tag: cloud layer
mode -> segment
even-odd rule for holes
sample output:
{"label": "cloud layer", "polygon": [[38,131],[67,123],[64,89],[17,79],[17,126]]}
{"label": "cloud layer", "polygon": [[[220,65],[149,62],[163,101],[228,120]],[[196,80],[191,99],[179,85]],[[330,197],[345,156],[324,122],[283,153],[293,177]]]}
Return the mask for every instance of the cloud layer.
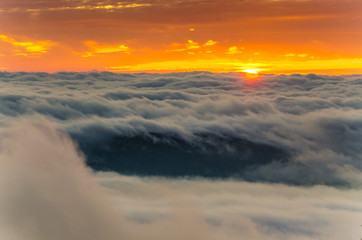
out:
{"label": "cloud layer", "polygon": [[[162,229],[169,229],[172,235],[168,231],[164,233],[167,239],[176,236],[183,236],[179,239],[193,238],[200,239],[285,239],[330,239],[355,238],[361,234],[360,222],[361,210],[360,200],[361,190],[338,190],[330,187],[316,186],[311,188],[293,187],[277,184],[265,184],[228,181],[176,180],[152,178],[127,177],[106,173],[96,175],[100,183],[110,190],[112,203],[120,209],[129,221],[143,225],[145,230],[158,226],[169,226]],[[210,235],[201,234],[199,229]],[[185,237],[185,232],[191,234]],[[175,222],[179,227],[174,228]]]}
{"label": "cloud layer", "polygon": [[23,239],[35,240],[56,239],[82,240],[111,239],[123,239],[127,240],[156,239],[162,240],[171,239],[181,240],[186,239],[214,240],[225,239],[287,240],[324,239],[332,240],[357,238],[360,234],[360,219],[362,210],[360,202],[361,196],[360,189],[341,190],[327,186],[295,187],[279,184],[246,183],[248,182],[196,179],[174,179],[129,177],[107,172],[99,172],[94,174],[85,166],[83,158],[70,138],[65,134],[57,130],[56,125],[42,118],[37,118],[30,121],[26,120],[15,121],[0,128],[0,239],[18,240]]}
{"label": "cloud layer", "polygon": [[362,78],[358,75],[344,76],[300,75],[267,75],[253,81],[249,80],[238,74],[216,74],[204,72],[157,74],[118,74],[107,72],[79,73],[75,72],[43,73],[13,73],[1,72],[0,112],[2,122],[37,115],[41,115],[51,120],[72,136],[86,156],[88,164],[98,170],[112,170],[127,174],[167,176],[193,176],[237,178],[252,181],[277,182],[307,185],[321,184],[356,187],[361,185],[362,101],[360,94]]}

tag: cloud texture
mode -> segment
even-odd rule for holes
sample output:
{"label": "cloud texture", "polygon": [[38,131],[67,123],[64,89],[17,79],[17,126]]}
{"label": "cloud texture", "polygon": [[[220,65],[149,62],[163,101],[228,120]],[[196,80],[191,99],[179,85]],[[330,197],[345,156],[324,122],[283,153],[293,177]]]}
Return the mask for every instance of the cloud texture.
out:
{"label": "cloud texture", "polygon": [[215,240],[224,239],[287,240],[317,239],[321,240],[354,239],[360,235],[361,206],[360,201],[362,196],[360,189],[341,190],[325,186],[315,186],[309,188],[274,184],[251,183],[236,181],[211,181],[203,179],[177,179],[129,177],[107,172],[92,173],[86,166],[74,143],[67,135],[57,130],[55,125],[44,119],[39,118],[29,121],[17,121],[0,128],[0,239],[21,240],[65,239],[74,240],[123,239],[127,240],[156,239],[162,240],[171,239],[181,240],[186,239]]}
{"label": "cloud texture", "polygon": [[57,131],[53,125],[43,120],[38,119],[38,123],[34,123],[23,121],[11,124],[1,128],[0,153],[1,158],[0,167],[0,239],[40,239],[119,239],[121,231],[117,215],[113,214],[107,202],[103,200],[102,191],[91,176],[91,172],[86,168],[82,158],[75,149],[74,145],[68,137]]}
{"label": "cloud texture", "polygon": [[354,187],[361,186],[362,155],[362,100],[360,96],[362,77],[358,75],[345,76],[299,75],[267,75],[253,81],[248,80],[236,73],[218,74],[203,72],[159,74],[118,74],[107,72],[61,72],[52,74],[44,73],[13,73],[1,72],[0,77],[0,113],[2,122],[39,115],[49,119],[72,136],[86,156],[88,164],[97,170],[111,170],[133,175],[221,177],[257,181],[307,185],[321,184]]}

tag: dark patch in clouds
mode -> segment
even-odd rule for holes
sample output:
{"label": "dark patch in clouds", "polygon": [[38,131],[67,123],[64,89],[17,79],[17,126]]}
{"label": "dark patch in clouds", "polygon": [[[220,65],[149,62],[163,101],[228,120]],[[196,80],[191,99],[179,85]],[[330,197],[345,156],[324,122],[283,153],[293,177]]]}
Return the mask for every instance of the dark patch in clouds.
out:
{"label": "dark patch in clouds", "polygon": [[151,133],[147,136],[138,136],[134,137],[114,136],[100,143],[94,141],[90,142],[80,141],[80,147],[88,158],[88,162],[90,166],[97,170],[111,170],[126,174],[141,175],[151,175],[173,177],[192,176],[215,177],[225,178],[232,177],[241,177],[246,169],[270,163],[274,161],[282,162],[287,160],[287,153],[277,148],[264,144],[253,143],[242,139],[209,135],[196,136],[196,139],[191,143],[179,138],[162,134],[157,134]]}
{"label": "dark patch in clouds", "polygon": [[16,73],[0,72],[0,79],[0,111],[1,121],[5,122],[20,117],[25,118],[40,114],[55,122],[78,142],[81,150],[86,154],[88,164],[98,170],[115,170],[121,173],[136,175],[219,177],[243,179],[253,181],[279,182],[304,185],[324,184],[338,186],[360,186],[362,165],[362,110],[361,87],[362,77],[358,75],[345,76],[301,75],[267,75],[252,82],[237,74],[216,74],[204,72],[157,74],[119,74],[107,72],[61,72],[52,74],[20,72]]}
{"label": "dark patch in clouds", "polygon": [[82,155],[78,152],[74,143],[67,134],[58,130],[57,125],[41,117],[29,119],[19,119],[0,126],[0,239],[26,240],[94,240],[105,239],[109,240],[122,239],[128,240],[155,239],[164,240],[173,239],[178,240],[193,239],[204,240],[239,239],[274,240],[327,239],[331,240],[352,239],[360,234],[361,198],[361,189],[339,189],[325,186],[299,187],[280,184],[250,183],[241,181],[196,179],[123,176],[113,172],[93,172],[86,166]]}

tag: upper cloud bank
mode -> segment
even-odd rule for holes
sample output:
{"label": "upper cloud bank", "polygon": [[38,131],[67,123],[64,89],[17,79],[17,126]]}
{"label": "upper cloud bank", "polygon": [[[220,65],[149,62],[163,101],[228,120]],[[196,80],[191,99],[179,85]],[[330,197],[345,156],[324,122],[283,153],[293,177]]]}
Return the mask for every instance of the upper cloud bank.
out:
{"label": "upper cloud bank", "polygon": [[0,113],[2,122],[41,114],[50,119],[72,136],[86,156],[88,164],[98,170],[114,170],[121,173],[142,175],[227,177],[256,181],[279,182],[304,185],[323,184],[338,186],[361,186],[362,120],[361,76],[281,75],[268,75],[254,81],[247,80],[238,74],[216,74],[204,72],[157,74],[118,74],[107,72],[63,72],[51,74],[43,73],[13,73],[1,72],[0,77]]}

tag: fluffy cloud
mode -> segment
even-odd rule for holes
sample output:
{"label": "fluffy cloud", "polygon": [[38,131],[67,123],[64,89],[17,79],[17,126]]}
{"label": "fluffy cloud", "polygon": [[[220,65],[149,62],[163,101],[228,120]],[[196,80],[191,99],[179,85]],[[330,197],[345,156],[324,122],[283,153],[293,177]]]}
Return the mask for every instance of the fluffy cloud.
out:
{"label": "fluffy cloud", "polygon": [[63,72],[51,74],[43,73],[13,73],[1,72],[0,80],[3,87],[0,91],[0,106],[1,122],[39,114],[55,122],[58,127],[68,132],[86,155],[88,164],[98,170],[114,170],[120,173],[165,176],[195,176],[233,178],[256,181],[309,185],[320,184],[357,187],[361,185],[362,101],[360,96],[361,76],[283,75],[267,75],[252,81],[236,73],[218,74],[203,72],[159,74],[118,74],[107,72],[97,72],[81,73]]}
{"label": "fluffy cloud", "polygon": [[86,166],[73,141],[53,124],[43,118],[36,118],[30,121],[24,119],[0,126],[0,225],[0,239],[27,239],[31,240],[56,239],[84,240],[101,239],[174,239],[178,240],[187,239],[262,239],[274,240],[281,239],[301,240],[306,239],[325,239],[334,240],[346,238],[350,239],[357,238],[360,234],[360,218],[362,210],[360,203],[361,195],[360,189],[340,190],[332,187],[316,186],[308,188],[275,184],[250,183],[230,180],[180,179],[129,177],[107,172],[92,173]]}
{"label": "fluffy cloud", "polygon": [[0,222],[1,226],[0,239],[98,239],[119,239],[122,231],[119,227],[120,220],[116,214],[112,214],[112,210],[107,206],[107,202],[102,197],[102,191],[91,176],[91,172],[85,168],[84,161],[75,149],[74,145],[69,138],[57,131],[53,125],[46,121],[39,119],[36,124],[24,121],[1,127],[0,154],[1,158],[0,167]]}
{"label": "fluffy cloud", "polygon": [[[137,224],[144,225],[146,230],[155,226],[177,223],[176,219],[183,219],[179,229],[165,228],[174,230],[174,235],[179,236],[179,230],[195,233],[195,229],[202,229],[212,234],[213,239],[309,239],[329,239],[354,238],[360,235],[361,231],[359,224],[361,212],[361,207],[359,201],[361,194],[360,190],[339,190],[331,187],[317,186],[311,188],[295,187],[277,184],[267,184],[226,181],[209,181],[201,179],[190,180],[128,177],[107,173],[101,173],[96,175],[98,180],[109,192],[113,205],[119,209],[127,219]],[[198,239],[203,239],[207,236],[201,235]],[[181,229],[186,226],[192,229]]]}

